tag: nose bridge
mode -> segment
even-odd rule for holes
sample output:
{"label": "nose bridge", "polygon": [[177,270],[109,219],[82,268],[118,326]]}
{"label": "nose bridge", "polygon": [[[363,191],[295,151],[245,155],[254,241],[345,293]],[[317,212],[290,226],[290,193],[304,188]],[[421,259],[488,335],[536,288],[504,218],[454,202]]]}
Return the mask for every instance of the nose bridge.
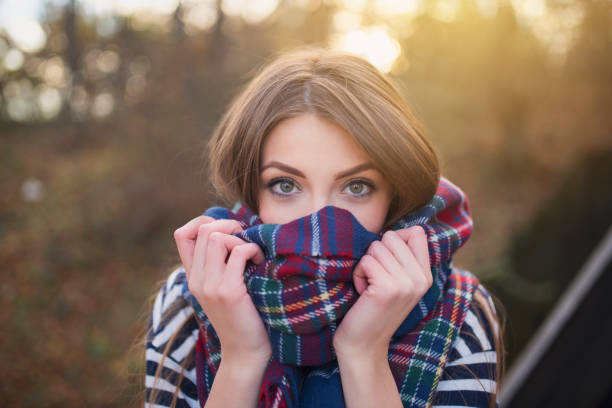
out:
{"label": "nose bridge", "polygon": [[310,207],[310,213],[316,212],[322,208],[329,205],[334,205],[333,201],[328,191],[320,190],[315,190],[312,195]]}

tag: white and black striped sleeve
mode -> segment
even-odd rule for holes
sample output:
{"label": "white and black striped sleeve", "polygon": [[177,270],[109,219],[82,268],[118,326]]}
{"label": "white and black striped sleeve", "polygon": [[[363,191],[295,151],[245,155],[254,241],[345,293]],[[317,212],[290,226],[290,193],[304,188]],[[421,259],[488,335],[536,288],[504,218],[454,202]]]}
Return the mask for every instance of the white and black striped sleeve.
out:
{"label": "white and black striped sleeve", "polygon": [[[495,348],[494,330],[496,334],[499,329],[497,323],[489,324],[484,312],[477,302],[473,301],[469,309],[462,327],[454,343],[449,356],[449,360],[441,376],[433,401],[432,408],[471,407],[489,407],[491,402],[495,397],[495,406],[498,407],[497,392],[497,352]],[[483,286],[479,284],[478,291],[488,302],[492,311],[496,313],[491,297]]]}
{"label": "white and black striped sleeve", "polygon": [[[199,407],[197,392],[194,353],[193,348],[198,338],[198,327],[194,315],[193,308],[187,304],[181,295],[181,287],[185,277],[184,273],[179,273],[184,269],[180,267],[171,273],[166,282],[157,295],[149,321],[146,342],[146,375],[145,379],[146,397],[145,407],[170,407],[174,394],[178,391],[176,407]],[[152,394],[158,394],[154,402],[149,401]],[[161,366],[161,374],[156,377],[157,370]]]}

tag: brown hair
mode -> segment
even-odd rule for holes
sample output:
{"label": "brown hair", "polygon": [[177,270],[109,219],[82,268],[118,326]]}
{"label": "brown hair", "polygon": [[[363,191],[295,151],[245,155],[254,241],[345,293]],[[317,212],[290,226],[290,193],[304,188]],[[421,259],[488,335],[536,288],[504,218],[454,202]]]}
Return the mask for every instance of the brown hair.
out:
{"label": "brown hair", "polygon": [[[495,381],[496,385],[495,391],[491,396],[489,403],[490,408],[495,408],[500,388],[505,372],[505,362],[506,352],[503,337],[505,331],[506,319],[506,312],[501,302],[498,297],[491,293],[489,295],[493,304],[491,304],[478,289],[473,296],[471,307],[480,323],[484,328],[483,320],[487,321],[489,327],[493,333],[494,343],[492,346],[496,354],[496,371],[493,373],[489,372],[489,378]],[[478,376],[474,373],[471,374],[478,380]],[[479,341],[476,337],[475,341]]]}
{"label": "brown hair", "polygon": [[435,194],[440,176],[438,159],[433,147],[425,135],[422,128],[393,84],[368,61],[348,54],[315,48],[302,48],[282,55],[260,70],[255,77],[233,101],[216,128],[209,142],[209,169],[211,182],[220,196],[233,202],[239,200],[258,214],[257,198],[260,187],[260,158],[263,141],[275,126],[283,120],[305,113],[314,113],[343,127],[363,148],[392,187],[393,195],[384,228],[388,228],[401,217],[427,203]]}
{"label": "brown hair", "polygon": [[[387,229],[403,216],[426,204],[435,194],[440,178],[440,173],[437,155],[421,126],[391,80],[364,59],[344,53],[317,48],[305,47],[282,54],[256,72],[254,77],[231,102],[215,129],[208,143],[208,160],[210,180],[219,197],[231,204],[238,200],[258,214],[258,193],[260,189],[260,155],[265,137],[283,120],[305,113],[313,113],[331,121],[344,128],[363,148],[392,187],[392,199],[383,230]],[[490,310],[487,300],[475,298],[482,309]],[[486,318],[493,323],[497,322],[497,314],[486,312]],[[500,330],[496,346],[503,347]],[[165,357],[170,347],[170,341],[164,352]]]}

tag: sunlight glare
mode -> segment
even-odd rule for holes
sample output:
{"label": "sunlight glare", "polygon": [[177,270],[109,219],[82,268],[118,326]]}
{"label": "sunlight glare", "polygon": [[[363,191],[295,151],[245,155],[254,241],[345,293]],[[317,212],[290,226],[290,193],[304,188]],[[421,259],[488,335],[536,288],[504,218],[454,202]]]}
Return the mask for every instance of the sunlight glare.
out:
{"label": "sunlight glare", "polygon": [[8,34],[15,44],[23,51],[29,53],[33,53],[42,49],[46,43],[47,38],[46,34],[39,23],[34,20],[23,20],[15,19],[9,21],[6,28]]}
{"label": "sunlight glare", "polygon": [[342,10],[333,15],[333,23],[334,29],[338,32],[346,32],[358,29],[360,27],[362,18],[361,14],[353,12],[346,10]]}
{"label": "sunlight glare", "polygon": [[217,21],[217,14],[216,5],[211,1],[199,1],[193,3],[187,7],[183,19],[189,31],[194,33],[200,30],[207,30],[214,26]]}
{"label": "sunlight glare", "polygon": [[256,24],[261,22],[271,15],[275,11],[279,4],[279,0],[262,0],[258,1],[244,0],[222,0],[221,7],[223,12],[229,15],[240,16],[247,22],[252,24]]}
{"label": "sunlight glare", "polygon": [[453,22],[456,18],[458,12],[461,6],[460,1],[458,0],[440,0],[442,1],[437,1],[435,6],[432,11],[433,11],[433,16],[440,21],[445,22]]}
{"label": "sunlight glare", "polygon": [[[128,15],[146,11],[153,14],[169,14],[173,13],[178,5],[179,0],[131,0],[127,1],[123,0],[115,0],[113,9],[121,14]],[[105,0],[97,0],[97,2],[102,2]]]}
{"label": "sunlight glare", "polygon": [[519,15],[529,18],[536,17],[540,17],[546,14],[547,8],[545,0],[511,0],[512,5]]}
{"label": "sunlight glare", "polygon": [[341,2],[340,2],[344,8],[345,9],[354,12],[362,12],[365,8],[367,5],[368,0],[341,0]]}
{"label": "sunlight glare", "polygon": [[374,6],[377,14],[383,17],[391,17],[400,14],[417,14],[423,9],[425,4],[423,0],[375,0]]}
{"label": "sunlight glare", "polygon": [[373,27],[364,28],[350,31],[346,33],[337,34],[332,41],[332,48],[336,49],[360,56],[366,59],[383,72],[388,73],[392,68],[393,64],[400,54],[401,50],[399,43],[392,37],[388,33],[386,29],[382,26],[371,26]]}
{"label": "sunlight glare", "polygon": [[547,47],[550,52],[554,62],[558,63],[562,63],[569,48],[577,33],[577,29],[580,25],[584,17],[584,5],[580,2],[569,3],[564,7],[556,9],[549,9],[546,4],[545,0],[536,0],[532,1],[522,0],[512,0],[512,4],[517,14],[518,19],[521,24],[530,28],[538,39]]}
{"label": "sunlight glare", "polygon": [[486,17],[493,17],[497,14],[498,10],[498,3],[490,0],[478,0],[476,1],[477,7],[478,9],[481,14]]}

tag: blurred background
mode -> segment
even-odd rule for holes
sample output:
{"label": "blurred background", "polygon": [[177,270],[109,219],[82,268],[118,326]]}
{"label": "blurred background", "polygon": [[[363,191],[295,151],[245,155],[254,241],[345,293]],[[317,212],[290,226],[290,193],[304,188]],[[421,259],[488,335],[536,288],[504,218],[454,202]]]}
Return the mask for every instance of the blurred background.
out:
{"label": "blurred background", "polygon": [[202,158],[205,142],[230,99],[260,65],[279,52],[307,43],[361,54],[394,79],[440,153],[442,173],[468,194],[475,224],[473,235],[455,258],[455,264],[473,271],[505,306],[507,361],[510,366],[612,224],[612,3],[606,0],[211,0],[0,0],[0,263],[3,269],[0,302],[2,376],[0,398],[6,406],[140,406],[143,358],[135,345],[147,322],[150,296],[179,260],[172,233],[214,203]]}

